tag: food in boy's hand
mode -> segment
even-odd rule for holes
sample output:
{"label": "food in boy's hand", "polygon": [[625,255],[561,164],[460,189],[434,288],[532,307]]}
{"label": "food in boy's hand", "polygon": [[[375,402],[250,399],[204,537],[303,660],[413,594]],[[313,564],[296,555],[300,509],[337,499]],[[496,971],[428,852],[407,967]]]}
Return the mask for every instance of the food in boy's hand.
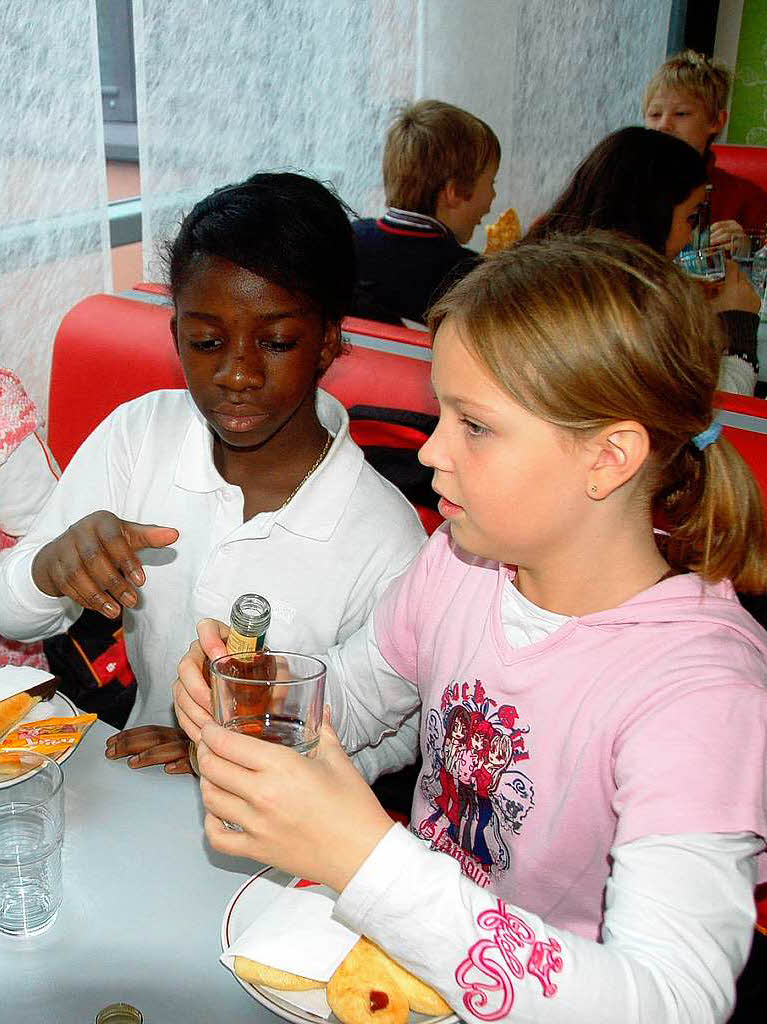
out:
{"label": "food in boy's hand", "polygon": [[509,208],[498,219],[495,223],[487,226],[487,237],[485,254],[495,253],[508,249],[516,243],[521,238],[521,226],[517,213],[513,208]]}
{"label": "food in boy's hand", "polygon": [[78,744],[89,727],[98,717],[94,714],[84,714],[73,717],[49,718],[20,725],[8,732],[0,744],[0,752],[11,749],[21,748],[36,753],[56,758]]}
{"label": "food in boy's hand", "polygon": [[324,982],[311,979],[259,963],[237,955],[234,959],[234,973],[241,979],[252,984],[258,984],[285,991],[302,991],[324,987]]}
{"label": "food in boy's hand", "polygon": [[0,701],[0,741],[40,702],[49,699],[54,695],[56,682],[54,677],[36,686]]}
{"label": "food in boy's hand", "polygon": [[361,938],[334,973],[327,984],[327,1000],[332,1011],[343,1024],[367,1024],[374,1021],[378,1024],[405,1024],[409,1010],[408,999],[394,979],[389,960],[380,950],[366,939]]}

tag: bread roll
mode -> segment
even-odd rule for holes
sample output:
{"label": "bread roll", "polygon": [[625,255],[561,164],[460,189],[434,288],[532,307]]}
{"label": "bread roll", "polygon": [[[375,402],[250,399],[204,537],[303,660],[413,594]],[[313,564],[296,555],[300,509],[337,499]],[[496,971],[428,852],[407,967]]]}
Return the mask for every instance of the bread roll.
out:
{"label": "bread roll", "polygon": [[234,973],[243,980],[252,984],[264,985],[275,989],[287,991],[302,991],[324,987],[325,983],[307,978],[242,957],[236,956],[234,960]]}

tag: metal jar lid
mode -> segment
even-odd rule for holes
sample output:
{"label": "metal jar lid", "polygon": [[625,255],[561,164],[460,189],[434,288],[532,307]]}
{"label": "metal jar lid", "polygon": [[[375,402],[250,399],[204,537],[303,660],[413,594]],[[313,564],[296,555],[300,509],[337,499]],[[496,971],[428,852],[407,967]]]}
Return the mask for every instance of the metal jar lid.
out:
{"label": "metal jar lid", "polygon": [[120,1002],[106,1006],[98,1012],[95,1018],[94,1024],[143,1024],[144,1018],[141,1011],[127,1003]]}

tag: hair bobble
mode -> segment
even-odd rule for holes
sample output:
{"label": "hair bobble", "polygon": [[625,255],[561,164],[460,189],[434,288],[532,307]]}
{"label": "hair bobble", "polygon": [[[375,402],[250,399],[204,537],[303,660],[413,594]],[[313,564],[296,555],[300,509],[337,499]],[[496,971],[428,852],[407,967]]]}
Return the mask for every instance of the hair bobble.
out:
{"label": "hair bobble", "polygon": [[712,423],[703,431],[691,438],[691,442],[698,450],[702,451],[709,445],[716,442],[720,437],[722,430],[722,423],[718,421],[712,421]]}

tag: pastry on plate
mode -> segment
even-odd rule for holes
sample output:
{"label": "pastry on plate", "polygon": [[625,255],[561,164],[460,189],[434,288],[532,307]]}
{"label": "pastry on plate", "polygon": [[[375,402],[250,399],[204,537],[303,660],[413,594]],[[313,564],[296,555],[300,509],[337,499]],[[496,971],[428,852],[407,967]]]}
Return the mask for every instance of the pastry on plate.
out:
{"label": "pastry on plate", "polygon": [[303,991],[312,989],[323,988],[325,983],[307,978],[253,961],[237,955],[234,959],[234,973],[244,981],[286,991]]}
{"label": "pastry on plate", "polygon": [[385,957],[377,947],[362,937],[334,973],[327,985],[327,998],[330,1008],[342,1024],[406,1024],[409,1010],[408,999],[395,980]]}
{"label": "pastry on plate", "polygon": [[363,936],[353,948],[328,982],[327,995],[329,1006],[343,1024],[401,1024],[407,1019],[408,1010],[432,1016],[441,1016],[451,1013],[451,1008],[437,992],[400,965],[378,946]]}

